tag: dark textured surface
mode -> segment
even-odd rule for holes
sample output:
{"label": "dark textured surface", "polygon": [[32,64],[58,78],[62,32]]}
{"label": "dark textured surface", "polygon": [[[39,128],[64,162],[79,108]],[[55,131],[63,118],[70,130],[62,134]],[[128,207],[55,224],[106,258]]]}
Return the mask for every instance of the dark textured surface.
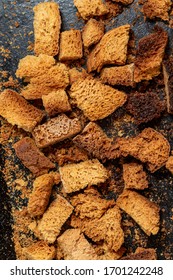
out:
{"label": "dark textured surface", "polygon": [[[125,247],[131,249],[128,251],[134,251],[137,246],[141,246],[157,248],[158,259],[173,259],[173,182],[172,175],[164,167],[153,174],[148,174],[150,188],[142,192],[147,197],[159,204],[161,208],[161,228],[157,236],[147,237],[133,221],[125,214],[123,214],[123,225],[126,232]],[[33,6],[42,1],[30,0],[20,0],[16,1],[6,0],[0,1],[0,46],[9,51],[8,53],[1,51],[0,56],[0,70],[5,70],[15,77],[15,73],[19,59],[32,52],[27,49],[29,45],[33,43]],[[16,196],[9,198],[7,195],[7,187],[2,175],[0,181],[1,186],[0,205],[0,226],[0,259],[14,259],[15,255],[13,245],[11,239],[12,234],[11,229],[12,218],[10,214],[11,204],[15,202]],[[136,41],[150,33],[153,29],[155,22],[149,21],[144,22],[144,18],[140,11],[140,7],[135,0],[133,4],[125,8],[122,14],[121,14],[107,25],[107,30],[123,24],[130,23],[135,35]],[[83,20],[79,21],[76,15],[76,11],[72,0],[57,0],[60,6],[63,25],[62,30],[66,30],[72,28],[81,28],[83,25]],[[153,127],[164,134],[169,141],[173,150],[173,117],[164,113],[162,118],[146,125]],[[124,115],[124,111],[120,109],[110,117],[100,122],[107,134],[116,136],[118,129],[114,120]],[[137,127],[134,123],[124,121],[120,124],[123,135],[134,136],[146,126]],[[117,185],[117,194],[121,189],[121,177],[117,166],[115,169],[114,178]],[[173,31],[164,23],[159,20],[158,25],[168,31],[169,37],[171,40]],[[171,52],[173,42],[169,39],[167,53]],[[1,150],[1,166],[3,166],[3,160],[6,154]],[[15,164],[19,162],[14,155],[11,159]],[[109,197],[116,197],[116,195],[111,191]],[[116,161],[111,164],[116,165]],[[24,167],[20,166],[21,170]]]}

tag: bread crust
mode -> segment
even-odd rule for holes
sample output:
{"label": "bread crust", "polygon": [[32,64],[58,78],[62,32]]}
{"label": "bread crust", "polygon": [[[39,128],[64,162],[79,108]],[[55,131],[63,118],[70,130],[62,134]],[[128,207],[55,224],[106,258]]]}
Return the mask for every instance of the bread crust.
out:
{"label": "bread crust", "polygon": [[91,18],[85,25],[82,32],[82,38],[84,46],[84,47],[88,48],[92,45],[98,43],[103,36],[104,34],[104,23]]}
{"label": "bread crust", "polygon": [[168,13],[171,7],[171,1],[169,0],[156,0],[158,1],[152,0],[146,0],[143,6],[142,10],[144,14],[146,17],[151,19],[160,18],[163,20],[168,21],[169,19],[169,15]]}
{"label": "bread crust", "polygon": [[80,15],[84,20],[88,20],[91,17],[97,16],[101,16],[107,14],[109,11],[106,6],[104,2],[103,4],[103,0],[82,0],[84,1],[78,0],[74,0],[74,4],[78,10],[78,11]]}

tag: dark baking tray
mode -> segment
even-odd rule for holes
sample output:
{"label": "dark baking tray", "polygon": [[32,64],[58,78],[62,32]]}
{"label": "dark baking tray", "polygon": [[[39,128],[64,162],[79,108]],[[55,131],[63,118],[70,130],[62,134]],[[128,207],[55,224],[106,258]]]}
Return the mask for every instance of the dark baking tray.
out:
{"label": "dark baking tray", "polygon": [[[129,224],[130,233],[126,234],[125,243],[125,247],[133,251],[144,242],[146,247],[152,247],[157,249],[158,259],[173,259],[173,178],[169,171],[163,168],[153,174],[149,174],[149,178],[150,188],[144,192],[144,196],[148,197],[159,204],[161,209],[161,229],[156,236],[147,237],[131,219],[125,214],[123,214],[123,220],[130,221],[132,225]],[[33,6],[42,1],[32,0],[20,0],[16,1],[6,0],[0,1],[0,46],[9,50],[10,55],[5,56],[1,47],[0,58],[0,71],[8,71],[14,78],[19,59],[29,54],[33,54],[27,48],[30,43],[34,41],[33,34]],[[15,259],[14,245],[11,239],[12,235],[11,224],[12,226],[11,207],[16,198],[7,195],[7,191],[8,187],[3,176],[3,171],[4,162],[7,156],[5,148],[2,144],[0,150],[0,157],[1,171],[0,184],[1,188],[0,201],[0,259]],[[119,15],[107,24],[106,30],[118,26],[129,23],[134,33],[136,41],[151,32],[156,24],[167,30],[169,37],[169,42],[167,50],[167,54],[172,53],[173,35],[173,31],[168,25],[161,21],[156,22],[145,20],[140,10],[141,7],[136,0],[130,5],[125,7],[123,13]],[[73,28],[81,29],[84,24],[83,20],[79,20],[76,15],[77,11],[73,4],[73,0],[57,0],[60,6],[63,25],[62,30]],[[163,132],[169,141],[173,150],[173,117],[165,113],[160,119],[147,125],[155,128],[159,131]],[[99,123],[110,136],[112,134],[114,121],[118,114],[121,114],[121,110],[109,117]],[[123,123],[121,129],[128,135],[132,135],[138,132],[138,128],[128,123]],[[13,155],[11,161],[25,171],[24,167],[20,163],[13,151]],[[140,240],[134,242],[136,231],[140,232]],[[118,182],[120,176],[115,167],[115,178]],[[116,195],[112,192],[109,197]],[[26,200],[20,203],[26,204]],[[126,222],[124,228],[128,227]],[[145,126],[140,127],[141,131]],[[16,178],[16,174],[14,174],[14,179]]]}

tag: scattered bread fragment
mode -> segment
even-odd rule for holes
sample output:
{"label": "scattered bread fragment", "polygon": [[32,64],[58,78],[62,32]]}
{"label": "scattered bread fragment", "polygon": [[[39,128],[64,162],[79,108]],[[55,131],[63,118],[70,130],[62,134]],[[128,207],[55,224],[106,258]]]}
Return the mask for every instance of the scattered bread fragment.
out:
{"label": "scattered bread fragment", "polygon": [[46,95],[53,91],[54,91],[58,89],[52,87],[41,85],[43,84],[33,84],[29,83],[29,84],[21,89],[21,94],[25,99],[30,100],[34,100],[41,99],[43,95]]}
{"label": "scattered bread fragment", "polygon": [[154,172],[159,169],[165,164],[168,159],[170,152],[170,145],[166,138],[160,133],[155,130],[151,128],[145,128],[142,132],[135,137],[124,139],[126,138],[121,138],[117,139],[121,153],[124,156],[130,155],[140,160],[141,162],[146,163],[147,167],[150,171],[150,172]]}
{"label": "scattered bread fragment", "polygon": [[166,163],[166,167],[173,175],[173,156],[170,156],[167,161]]}
{"label": "scattered bread fragment", "polygon": [[28,137],[24,137],[26,138],[23,138],[14,144],[13,147],[15,150],[17,156],[21,161],[24,165],[26,167],[36,176],[39,176],[43,174],[48,173],[49,169],[51,169],[55,167],[54,163],[53,163],[39,150],[34,141],[34,140]]}
{"label": "scattered bread fragment", "polygon": [[75,82],[80,79],[84,79],[89,75],[85,69],[81,67],[74,67],[70,69],[69,70],[69,75],[70,85],[71,85]]}
{"label": "scattered bread fragment", "polygon": [[82,132],[75,137],[73,138],[73,142],[78,146],[83,149],[87,151],[89,155],[91,155],[103,161],[107,160],[108,159],[114,159],[120,156],[120,153],[119,148],[116,142],[112,139],[107,136],[101,128],[100,126],[93,122],[89,122],[86,126]]}
{"label": "scattered bread fragment", "polygon": [[167,104],[167,109],[168,113],[173,114],[173,57],[169,57],[169,59],[164,61],[163,64],[163,73],[164,77],[165,89]]}
{"label": "scattered bread fragment", "polygon": [[127,49],[129,38],[130,26],[131,25],[127,24],[126,25],[120,26],[109,31],[105,33],[105,34],[100,41],[94,48],[88,56],[87,63],[87,69],[89,73],[96,70],[98,72],[100,72],[101,68],[105,65],[112,64],[123,65],[126,63],[127,55]]}
{"label": "scattered bread fragment", "polygon": [[94,249],[84,236],[80,231],[79,229],[67,229],[57,240],[57,250],[59,250],[59,247],[63,255],[63,259],[66,260],[98,260],[97,255]]}
{"label": "scattered bread fragment", "polygon": [[54,56],[58,54],[59,52],[59,39],[61,24],[61,18],[58,4],[53,2],[45,2],[35,5],[33,11],[34,9],[34,24],[33,22],[34,28],[34,51],[36,55],[43,54]]}
{"label": "scattered bread fragment", "polygon": [[27,260],[52,260],[54,259],[56,254],[56,250],[54,246],[53,245],[49,246],[45,241],[38,241],[36,242],[35,242],[29,246],[28,247],[24,247],[23,252]]}
{"label": "scattered bread fragment", "polygon": [[108,249],[107,243],[106,245],[104,241],[103,244],[95,245],[94,248],[98,256],[98,259],[101,260],[117,260],[121,258],[126,250],[122,247],[117,251],[116,252],[109,248]]}
{"label": "scattered bread fragment", "polygon": [[160,18],[161,19],[167,21],[169,20],[169,11],[171,7],[171,1],[169,0],[145,0],[142,10],[145,16],[150,19]]}
{"label": "scattered bread fragment", "polygon": [[112,113],[118,108],[122,106],[126,101],[127,97],[125,93],[121,91],[115,89],[109,86],[105,85],[104,85],[99,81],[95,79],[89,78],[87,78],[83,80],[79,80],[72,84],[72,85],[69,92],[70,97],[76,102],[77,106],[82,110],[85,116],[89,118],[90,121],[93,121],[105,118],[106,117]]}
{"label": "scattered bread fragment", "polygon": [[37,124],[41,122],[41,121],[45,115],[44,111],[41,110],[28,103],[26,100],[15,91],[9,89],[5,89],[0,95],[0,115],[4,118],[6,118],[9,123],[13,125],[17,125],[18,127],[30,132],[32,131]]}
{"label": "scattered bread fragment", "polygon": [[82,38],[84,46],[84,47],[88,48],[92,45],[98,43],[103,36],[104,34],[104,23],[102,21],[98,21],[92,18],[88,20],[88,21],[85,25],[82,32]]}
{"label": "scattered bread fragment", "polygon": [[59,114],[58,116],[50,119],[45,123],[36,127],[33,131],[32,134],[35,140],[36,144],[39,148],[44,148],[71,137],[75,135],[81,131],[81,125],[78,119],[76,118],[72,119],[68,118],[65,114]]}
{"label": "scattered bread fragment", "polygon": [[107,14],[109,10],[107,8],[103,0],[74,0],[74,4],[78,10],[79,13],[81,17],[85,20],[86,20],[92,17],[97,16],[101,16]]}
{"label": "scattered bread fragment", "polygon": [[123,177],[125,185],[125,189],[135,189],[142,190],[148,188],[148,183],[146,173],[143,169],[143,165],[138,163],[132,162],[134,163],[129,163],[123,164]]}
{"label": "scattered bread fragment", "polygon": [[135,252],[136,253],[132,253],[126,256],[121,258],[121,260],[156,260],[157,258],[156,250],[152,248],[146,248],[138,247]]}
{"label": "scattered bread fragment", "polygon": [[44,240],[49,243],[54,243],[58,235],[60,234],[61,228],[66,221],[70,216],[73,210],[73,208],[71,204],[63,197],[57,194],[57,198],[50,204],[48,208],[39,222],[38,226],[38,230],[39,230]]}
{"label": "scattered bread fragment", "polygon": [[63,166],[59,168],[61,179],[64,189],[66,193],[69,193],[77,191],[81,189],[83,189],[89,185],[97,185],[97,184],[105,182],[108,178],[108,173],[106,169],[97,159],[92,159],[94,160],[88,160],[75,164],[68,164]]}
{"label": "scattered bread fragment", "polygon": [[160,219],[159,213],[160,209],[158,205],[155,203],[149,200],[143,196],[134,191],[128,190],[124,190],[122,194],[120,195],[116,201],[117,205],[124,211],[133,218],[136,222],[149,237],[152,233],[154,235],[158,233],[159,229]]}

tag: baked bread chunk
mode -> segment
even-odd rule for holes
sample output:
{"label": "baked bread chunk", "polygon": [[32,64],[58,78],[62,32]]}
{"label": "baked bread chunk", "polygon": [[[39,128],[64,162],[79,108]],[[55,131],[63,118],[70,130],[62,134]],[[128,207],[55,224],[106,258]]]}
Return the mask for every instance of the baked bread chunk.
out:
{"label": "baked bread chunk", "polygon": [[42,95],[42,97],[43,105],[45,109],[49,116],[53,117],[57,115],[59,113],[68,112],[66,111],[71,111],[71,107],[69,101],[68,102],[68,97],[65,91],[66,90],[61,89],[50,92],[46,95]]}
{"label": "baked bread chunk", "polygon": [[73,138],[73,142],[78,146],[83,149],[87,151],[89,155],[91,155],[99,159],[100,160],[105,161],[109,159],[114,159],[120,156],[120,153],[119,148],[116,142],[112,139],[107,136],[101,128],[100,126],[93,122],[90,122],[84,129],[80,134]]}
{"label": "baked bread chunk", "polygon": [[48,173],[49,169],[51,169],[55,167],[55,165],[39,150],[34,141],[34,140],[28,137],[25,137],[20,140],[13,145],[14,148],[17,156],[21,161],[24,165],[26,167],[36,176],[39,176],[43,174]]}
{"label": "baked bread chunk", "polygon": [[50,86],[45,86],[41,84],[33,84],[29,83],[28,85],[21,89],[21,94],[24,98],[28,100],[32,100],[41,99],[43,95],[46,95],[53,91],[57,90],[56,88],[48,87]]}
{"label": "baked bread chunk", "polygon": [[135,252],[136,253],[132,253],[126,256],[121,258],[121,260],[157,260],[156,250],[152,248],[146,248],[138,247]]}
{"label": "baked bread chunk", "polygon": [[166,167],[173,175],[173,156],[171,156],[167,159],[169,160],[166,162]]}
{"label": "baked bread chunk", "polygon": [[100,41],[94,48],[88,56],[87,64],[87,68],[89,73],[96,70],[97,70],[98,73],[104,65],[112,64],[123,65],[126,63],[127,55],[127,49],[129,38],[130,24],[125,24],[127,25],[120,26],[111,30],[106,33],[105,34]]}
{"label": "baked bread chunk", "polygon": [[50,172],[49,174],[45,174],[38,177],[34,180],[33,185],[33,189],[31,195],[30,193],[27,209],[29,214],[33,217],[39,216],[43,215],[48,205],[50,196],[51,194],[52,188],[54,184],[54,177]]}
{"label": "baked bread chunk", "polygon": [[72,30],[65,31],[61,33],[60,38],[60,48],[59,59],[60,61],[75,60],[82,58],[83,54],[82,38],[80,30],[70,29]]}
{"label": "baked bread chunk", "polygon": [[47,2],[45,3],[40,3],[35,6],[33,10],[34,10],[34,40],[35,42],[34,47],[34,51],[36,55],[42,54],[46,54],[52,56],[54,56],[58,54],[59,50],[59,39],[61,24],[61,18],[58,4],[53,2]]}
{"label": "baked bread chunk", "polygon": [[88,48],[89,47],[94,44],[98,43],[103,36],[104,34],[104,23],[91,18],[85,25],[82,32],[82,36],[84,47]]}
{"label": "baked bread chunk", "polygon": [[168,13],[171,7],[171,1],[169,0],[146,0],[144,3],[142,11],[146,17],[151,19],[160,18],[163,20],[169,20],[169,15]]}
{"label": "baked bread chunk", "polygon": [[39,148],[44,148],[71,137],[75,135],[81,131],[81,125],[78,119],[76,118],[72,119],[68,118],[65,114],[61,114],[56,117],[49,120],[45,123],[41,125],[38,126],[34,129],[32,134],[35,140],[36,144]]}
{"label": "baked bread chunk", "polygon": [[163,71],[165,87],[166,96],[167,104],[167,109],[168,113],[173,114],[173,57],[169,57],[169,59],[163,62]]}
{"label": "baked bread chunk", "polygon": [[153,202],[149,201],[148,199],[134,191],[129,190],[125,190],[118,198],[116,202],[119,207],[134,219],[145,233],[149,236],[152,234],[154,235],[158,233],[159,229],[160,219],[159,213],[160,209],[158,205],[157,205]]}
{"label": "baked bread chunk", "polygon": [[61,179],[65,192],[68,193],[74,192],[84,188],[89,185],[97,185],[97,184],[105,182],[108,177],[108,173],[106,169],[97,159],[92,159],[94,160],[88,160],[75,164],[68,164],[63,166],[59,168]]}
{"label": "baked bread chunk", "polygon": [[0,95],[0,115],[5,118],[6,118],[9,123],[13,125],[17,125],[18,127],[30,132],[32,131],[37,124],[41,122],[41,121],[45,115],[45,113],[27,102],[26,100],[15,91],[9,89],[5,89]]}
{"label": "baked bread chunk", "polygon": [[148,188],[148,183],[146,173],[143,169],[143,165],[138,163],[133,163],[135,162],[131,163],[123,164],[123,177],[125,185],[125,189],[135,189],[142,190],[146,188]]}
{"label": "baked bread chunk", "polygon": [[170,152],[170,145],[166,138],[160,133],[155,130],[151,128],[145,128],[140,134],[135,137],[129,138],[128,139],[122,138],[117,139],[117,142],[119,145],[120,150],[123,156],[131,155],[132,156],[140,160],[141,162],[146,163],[147,167],[150,171],[150,172],[154,172],[159,169],[165,164],[168,159]]}
{"label": "baked bread chunk", "polygon": [[101,80],[103,83],[107,83],[111,85],[116,85],[133,86],[134,84],[134,65],[132,62],[132,64],[121,66],[116,67],[103,68],[101,72]]}
{"label": "baked bread chunk", "polygon": [[103,244],[95,245],[94,248],[98,256],[98,259],[101,260],[116,260],[120,259],[123,255],[126,249],[122,247],[117,251],[116,252],[111,249],[108,248],[107,243],[106,245],[103,241]]}
{"label": "baked bread chunk", "polygon": [[27,247],[24,247],[23,252],[26,258],[26,259],[31,260],[52,260],[54,259],[56,254],[56,250],[54,246],[53,245],[49,246],[45,241],[38,241]]}
{"label": "baked bread chunk", "polygon": [[168,40],[168,34],[161,28],[157,28],[156,31],[144,37],[140,40],[139,41],[135,60],[134,77],[134,81],[136,82],[140,82],[143,80],[150,80],[154,77],[159,75],[161,70],[161,64],[164,56],[165,50]]}
{"label": "baked bread chunk", "polygon": [[84,79],[89,75],[85,69],[81,67],[74,67],[70,69],[69,68],[69,73],[70,85],[71,85],[75,82],[80,79]]}
{"label": "baked bread chunk", "polygon": [[44,240],[49,243],[54,243],[56,239],[60,232],[61,228],[66,221],[70,216],[73,210],[73,208],[71,204],[63,197],[57,194],[57,198],[51,203],[41,219],[38,225],[38,229],[40,232]]}
{"label": "baked bread chunk", "polygon": [[94,249],[84,236],[80,231],[79,229],[68,229],[59,237],[58,237],[57,241],[58,251],[59,247],[63,255],[63,259],[66,260],[97,260],[97,255]]}
{"label": "baked bread chunk", "polygon": [[109,11],[106,6],[103,0],[74,0],[74,4],[78,10],[79,13],[81,17],[85,20],[89,19],[91,17],[97,16],[101,16],[107,14]]}
{"label": "baked bread chunk", "polygon": [[110,86],[104,85],[99,81],[95,79],[89,78],[87,78],[83,80],[82,79],[72,84],[72,85],[69,92],[70,97],[74,100],[78,107],[82,110],[84,114],[90,121],[94,121],[105,118],[106,117],[112,113],[118,108],[122,106],[126,101],[127,97],[125,93],[121,91],[114,89]]}

